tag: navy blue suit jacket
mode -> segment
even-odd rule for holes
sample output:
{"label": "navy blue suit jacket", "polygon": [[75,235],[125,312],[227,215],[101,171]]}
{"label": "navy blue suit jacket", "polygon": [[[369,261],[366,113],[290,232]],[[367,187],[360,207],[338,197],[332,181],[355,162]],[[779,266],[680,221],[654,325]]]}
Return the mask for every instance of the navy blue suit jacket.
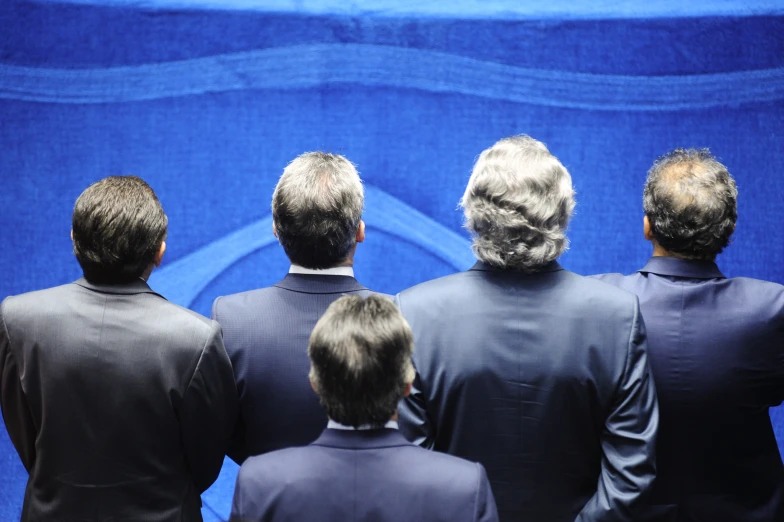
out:
{"label": "navy blue suit jacket", "polygon": [[217,298],[213,304],[212,317],[222,325],[225,346],[232,363],[240,401],[240,414],[234,439],[228,453],[229,457],[241,464],[247,457],[287,447],[305,445],[316,439],[326,424],[327,418],[308,380],[310,364],[307,354],[308,342],[312,329],[331,303],[343,295],[351,293],[371,293],[350,276],[295,274],[288,274],[283,280],[271,287]]}
{"label": "navy blue suit jacket", "polygon": [[498,270],[479,262],[470,270],[419,285],[398,295],[398,304],[413,329],[415,341],[414,360],[418,375],[413,393],[400,404],[400,427],[411,441],[484,464],[487,470],[503,521],[550,522],[637,521],[641,495],[649,489],[654,475],[654,444],[658,418],[655,391],[649,374],[645,332],[636,296],[600,282],[568,272],[554,262],[537,274]]}
{"label": "navy blue suit jacket", "polygon": [[651,367],[657,386],[661,411],[658,445],[658,473],[652,500],[670,514],[666,520],[724,522],[784,522],[784,471],[767,410],[784,400],[784,286],[747,278],[726,279],[713,262],[653,257],[643,269],[633,275],[609,274],[596,277],[638,295],[648,329]]}
{"label": "navy blue suit jacket", "polygon": [[241,468],[237,480],[232,509],[231,522],[397,522],[410,520],[420,522],[495,522],[499,519],[485,471],[481,465],[443,454],[428,452],[409,443],[396,429],[353,431],[328,429],[308,447],[291,448],[248,459]]}

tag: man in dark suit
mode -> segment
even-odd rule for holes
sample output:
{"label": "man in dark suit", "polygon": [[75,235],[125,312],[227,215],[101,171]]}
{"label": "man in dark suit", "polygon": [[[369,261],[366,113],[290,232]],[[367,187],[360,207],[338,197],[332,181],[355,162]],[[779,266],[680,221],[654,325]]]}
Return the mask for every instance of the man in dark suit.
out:
{"label": "man in dark suit", "polygon": [[413,339],[410,329],[390,299],[373,295],[364,299],[356,294],[340,298],[331,305],[312,331],[308,351],[311,363],[310,381],[329,419],[326,430],[309,446],[281,450],[248,459],[241,468],[235,490],[231,520],[238,522],[318,521],[323,522],[396,522],[404,520],[435,522],[493,522],[498,520],[495,504],[484,469],[481,465],[443,454],[428,452],[409,443],[397,430],[397,403],[410,392],[414,371],[411,362]]}
{"label": "man in dark suit", "polygon": [[525,135],[504,139],[482,153],[476,163],[462,201],[468,227],[474,235],[474,252],[480,261],[470,270],[419,285],[398,295],[398,305],[413,329],[416,348],[413,360],[418,373],[412,394],[401,404],[401,431],[420,445],[480,462],[487,468],[502,521],[572,522],[635,521],[640,514],[639,506],[654,477],[654,444],[658,419],[656,398],[648,367],[645,331],[636,296],[564,270],[555,260],[567,247],[565,231],[575,205],[570,174],[543,144]]}
{"label": "man in dark suit", "polygon": [[784,520],[784,471],[767,410],[784,401],[784,286],[747,278],[725,278],[714,261],[728,244],[737,219],[737,187],[728,170],[707,151],[678,149],[658,159],[649,172],[644,191],[644,236],[653,244],[653,256],[643,268],[633,275],[607,274],[598,278],[638,295],[648,328],[651,368],[657,384],[661,410],[661,421],[658,442],[658,474],[651,500],[663,514],[661,520],[728,522],[771,522]]}
{"label": "man in dark suit", "polygon": [[85,277],[71,284],[5,299],[0,307],[0,403],[8,433],[29,473],[22,515],[22,521],[85,521],[162,522],[201,521],[200,494],[217,479],[238,406],[230,363],[222,343],[219,324],[169,302],[151,290],[145,281],[164,255],[167,219],[152,189],[137,177],[109,177],[90,186],[77,200],[73,214],[72,235],[75,254]]}
{"label": "man in dark suit", "polygon": [[370,292],[355,280],[352,265],[357,244],[364,240],[365,227],[361,219],[364,197],[363,187],[355,167],[343,156],[313,151],[301,155],[286,167],[275,189],[272,204],[273,230],[292,264],[288,275],[271,287],[217,298],[211,316],[223,326],[225,344],[233,365],[241,406],[240,418],[228,455],[239,464],[247,457],[286,447],[306,444],[313,441],[322,431],[326,418],[306,380],[310,364],[306,355],[308,337],[314,325],[332,302],[349,292],[366,295]]}

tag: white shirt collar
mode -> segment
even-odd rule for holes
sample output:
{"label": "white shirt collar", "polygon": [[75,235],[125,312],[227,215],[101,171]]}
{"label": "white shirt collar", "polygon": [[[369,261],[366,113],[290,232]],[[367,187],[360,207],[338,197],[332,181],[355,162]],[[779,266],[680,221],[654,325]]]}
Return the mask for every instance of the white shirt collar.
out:
{"label": "white shirt collar", "polygon": [[[359,431],[377,429],[372,426],[368,425],[362,425],[357,428],[351,426],[347,426],[339,423],[330,419],[329,419],[327,427],[328,429],[347,430],[355,430]],[[389,420],[384,426],[384,428],[393,429],[398,429],[398,421]]]}
{"label": "white shirt collar", "polygon": [[289,271],[290,274],[326,275],[333,275],[354,277],[353,267],[349,266],[342,266],[323,269],[310,269],[292,264]]}

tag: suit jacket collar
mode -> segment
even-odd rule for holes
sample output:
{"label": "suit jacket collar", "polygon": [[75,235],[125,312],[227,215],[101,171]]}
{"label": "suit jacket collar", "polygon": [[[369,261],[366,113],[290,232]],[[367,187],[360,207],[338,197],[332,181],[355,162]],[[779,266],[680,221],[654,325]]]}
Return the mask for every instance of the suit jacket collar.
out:
{"label": "suit jacket collar", "polygon": [[313,294],[328,294],[337,293],[354,292],[368,289],[362,285],[353,277],[334,275],[287,274],[285,278],[273,286],[297,292]]}
{"label": "suit jacket collar", "polygon": [[725,278],[719,269],[715,262],[710,261],[698,260],[682,259],[671,257],[656,256],[651,258],[643,268],[638,271],[641,273],[651,273],[659,275],[689,278],[696,279],[704,279]]}
{"label": "suit jacket collar", "polygon": [[96,292],[112,294],[123,294],[128,295],[135,294],[148,293],[163,298],[162,296],[150,288],[146,281],[139,279],[126,283],[114,284],[92,284],[83,277],[73,283],[77,285]]}
{"label": "suit jacket collar", "polygon": [[474,266],[468,270],[472,271],[504,272],[513,274],[530,275],[534,275],[540,273],[561,271],[565,269],[556,261],[553,261],[545,265],[539,270],[536,272],[529,274],[509,269],[502,269],[480,261],[478,261]]}
{"label": "suit jacket collar", "polygon": [[394,429],[382,428],[384,429],[363,430],[359,431],[353,430],[347,430],[325,429],[319,438],[310,445],[347,449],[369,449],[406,446],[411,445],[399,431]]}

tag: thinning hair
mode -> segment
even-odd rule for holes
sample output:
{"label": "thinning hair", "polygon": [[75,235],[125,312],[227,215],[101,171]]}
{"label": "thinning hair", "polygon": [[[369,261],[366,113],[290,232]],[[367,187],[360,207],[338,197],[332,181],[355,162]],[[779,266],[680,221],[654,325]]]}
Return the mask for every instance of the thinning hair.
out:
{"label": "thinning hair", "polygon": [[274,191],[272,202],[272,215],[278,239],[290,261],[294,264],[313,269],[331,268],[345,261],[356,244],[356,236],[360,224],[364,201],[364,191],[358,172],[352,163],[343,156],[322,152],[308,152],[294,159],[285,169]]}
{"label": "thinning hair", "polygon": [[566,168],[550,152],[544,144],[524,134],[503,139],[481,153],[475,165],[461,202],[464,211],[466,228],[473,234],[473,252],[479,260],[496,267],[524,272],[535,272],[557,258],[568,248],[567,227],[573,213],[575,202],[571,178]]}
{"label": "thinning hair", "polygon": [[684,258],[692,259],[713,260],[729,243],[737,222],[737,185],[727,169],[706,149],[676,149],[657,159],[649,171],[643,193],[643,207],[650,224],[652,234],[656,242],[667,251]]}
{"label": "thinning hair", "polygon": [[73,250],[86,278],[89,282],[109,284],[129,282],[141,276],[153,262],[161,244],[166,238],[168,220],[157,197],[151,187],[143,180],[135,176],[111,176],[103,179],[89,186],[76,201],[72,217]]}
{"label": "thinning hair", "polygon": [[319,395],[321,404],[330,418],[342,424],[357,427],[364,425],[381,427],[395,414],[398,402],[403,397],[407,385],[413,382],[415,373],[411,359],[413,348],[413,335],[408,324],[392,301],[384,297],[373,295],[366,298],[354,294],[344,296],[332,303],[314,328],[310,337],[308,352],[311,363],[310,377]]}

